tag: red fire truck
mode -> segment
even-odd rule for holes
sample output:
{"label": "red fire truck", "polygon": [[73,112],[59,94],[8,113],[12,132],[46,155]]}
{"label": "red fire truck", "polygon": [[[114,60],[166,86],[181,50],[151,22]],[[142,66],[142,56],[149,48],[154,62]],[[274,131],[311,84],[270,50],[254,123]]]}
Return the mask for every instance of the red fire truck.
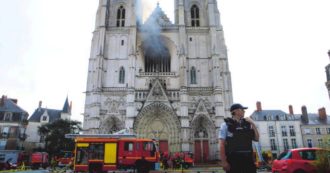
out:
{"label": "red fire truck", "polygon": [[56,160],[58,164],[59,168],[60,167],[70,166],[72,163],[73,159],[73,155],[72,151],[61,151]]}
{"label": "red fire truck", "polygon": [[32,167],[32,169],[39,169],[39,167],[41,167],[45,168],[49,165],[48,158],[48,153],[44,152],[35,152],[31,154],[31,163],[30,163]]}
{"label": "red fire truck", "polygon": [[71,135],[69,134],[65,136],[68,138],[75,138],[75,148],[74,171],[81,172],[106,172],[110,170],[127,169],[141,169],[141,166],[148,170],[152,170],[156,168],[159,161],[159,154],[154,141],[151,139],[144,139],[138,138],[134,135],[111,135],[107,134],[89,135]]}

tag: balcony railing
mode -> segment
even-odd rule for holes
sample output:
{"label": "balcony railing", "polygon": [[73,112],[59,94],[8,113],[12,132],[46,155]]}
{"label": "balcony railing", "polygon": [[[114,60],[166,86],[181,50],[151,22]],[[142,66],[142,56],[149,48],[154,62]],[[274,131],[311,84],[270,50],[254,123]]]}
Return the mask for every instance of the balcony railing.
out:
{"label": "balcony railing", "polygon": [[165,76],[174,76],[177,74],[174,72],[139,72],[139,76],[144,77],[150,77]]}

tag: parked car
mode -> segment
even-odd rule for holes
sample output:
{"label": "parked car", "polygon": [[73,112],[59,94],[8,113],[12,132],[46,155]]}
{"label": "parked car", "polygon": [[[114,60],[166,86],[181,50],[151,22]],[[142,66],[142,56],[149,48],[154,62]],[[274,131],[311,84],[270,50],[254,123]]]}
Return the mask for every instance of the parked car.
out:
{"label": "parked car", "polygon": [[317,151],[321,150],[323,149],[317,148],[297,148],[295,149],[291,149],[287,151],[281,153],[278,158],[273,161],[272,169],[272,173],[315,173],[317,172],[317,168],[312,164],[317,158]]}

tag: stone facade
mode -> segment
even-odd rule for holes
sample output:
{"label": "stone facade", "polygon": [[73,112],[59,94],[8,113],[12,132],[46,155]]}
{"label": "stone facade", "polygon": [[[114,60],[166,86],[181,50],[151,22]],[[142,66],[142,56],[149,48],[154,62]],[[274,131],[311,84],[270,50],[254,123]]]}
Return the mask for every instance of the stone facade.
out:
{"label": "stone facade", "polygon": [[[26,128],[28,124],[27,117],[28,119],[29,114],[18,105],[18,100],[16,99],[6,97],[8,96],[3,95],[0,99],[0,153],[3,154],[5,150],[9,150],[14,151],[23,150],[24,148],[23,144],[27,136],[26,133]],[[2,163],[3,159],[1,154],[0,161]]]}
{"label": "stone facade", "polygon": [[260,139],[259,141],[262,151],[272,153],[273,158],[277,158],[280,153],[291,148],[296,148],[305,146],[303,144],[301,131],[300,127],[301,121],[300,115],[294,115],[292,106],[289,106],[289,113],[285,113],[284,111],[280,110],[262,110],[261,102],[257,102],[256,110],[252,113],[251,117],[255,122],[260,134]]}
{"label": "stone facade", "polygon": [[45,136],[40,135],[38,132],[38,128],[43,125],[49,123],[51,123],[57,120],[62,119],[66,119],[70,120],[71,119],[71,115],[72,103],[69,104],[68,98],[66,98],[62,109],[57,109],[43,108],[42,105],[42,101],[40,101],[38,106],[33,113],[28,119],[29,123],[26,130],[27,138],[24,146],[25,146],[26,151],[32,151],[35,149],[45,149]]}
{"label": "stone facade", "polygon": [[26,134],[26,130],[28,123],[27,119],[29,115],[26,111],[21,108],[18,104],[18,99],[9,98],[3,94],[0,100],[0,165],[10,159],[12,163],[16,163],[18,158],[18,154],[25,150],[24,145],[27,135]]}
{"label": "stone facade", "polygon": [[223,29],[220,23],[220,14],[215,0],[175,0],[175,23],[171,22],[158,5],[146,21],[141,22],[141,5],[138,1],[126,0],[100,0],[97,12],[95,29],[93,36],[89,63],[83,129],[86,134],[110,133],[125,128],[129,128],[140,137],[154,138],[159,140],[160,149],[172,152],[189,151],[199,155],[200,162],[217,159],[219,154],[218,133],[219,127],[224,118],[231,115],[228,109],[232,102],[232,92],[230,72],[228,66],[227,50],[224,42]]}
{"label": "stone facade", "polygon": [[320,108],[318,114],[312,113],[308,113],[307,110],[306,106],[302,106],[301,123],[301,129],[304,147],[319,147],[330,146],[330,119],[326,112],[325,108]]}

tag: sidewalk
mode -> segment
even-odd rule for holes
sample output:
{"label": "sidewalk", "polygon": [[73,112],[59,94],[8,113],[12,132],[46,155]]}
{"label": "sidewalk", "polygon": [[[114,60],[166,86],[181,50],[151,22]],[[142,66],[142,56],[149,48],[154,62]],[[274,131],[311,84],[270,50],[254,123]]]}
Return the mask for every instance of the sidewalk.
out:
{"label": "sidewalk", "polygon": [[225,173],[222,168],[206,168],[208,169],[204,168],[190,168],[192,169],[182,170],[168,170],[154,171],[150,171],[150,173]]}

